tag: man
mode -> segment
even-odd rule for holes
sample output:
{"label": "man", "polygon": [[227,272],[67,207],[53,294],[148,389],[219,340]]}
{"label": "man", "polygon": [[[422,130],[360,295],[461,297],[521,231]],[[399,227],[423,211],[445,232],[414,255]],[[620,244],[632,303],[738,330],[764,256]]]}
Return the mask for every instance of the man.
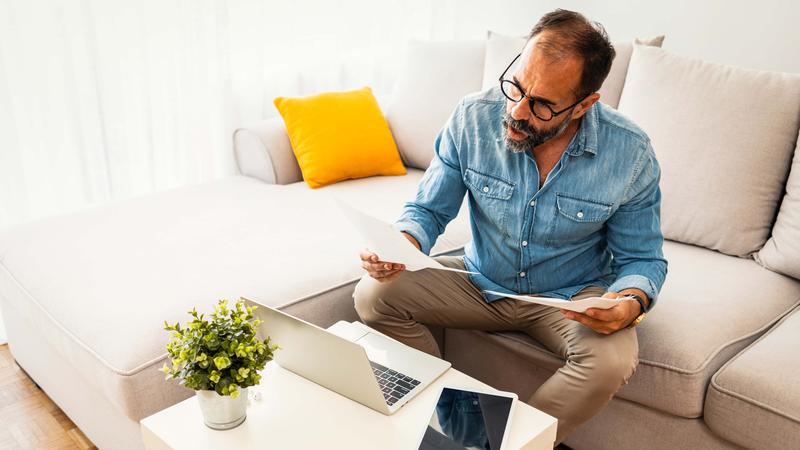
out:
{"label": "man", "polygon": [[[354,294],[356,310],[365,323],[403,342],[435,356],[441,356],[436,342],[425,325],[486,330],[522,330],[567,361],[565,365],[547,380],[526,402],[558,419],[557,443],[604,407],[635,370],[638,360],[638,345],[634,327],[652,307],[667,273],[660,227],[660,170],[648,137],[637,126],[611,108],[599,103],[598,90],[608,73],[615,53],[602,27],[575,12],[558,10],[545,15],[534,27],[521,54],[502,75],[498,87],[467,97],[460,103],[435,142],[435,157],[420,183],[415,200],[407,203],[396,225],[414,245],[427,254],[447,224],[457,214],[464,195],[469,194],[472,241],[466,246],[464,257],[437,257],[443,265],[479,273],[475,275],[433,270],[405,272],[402,264],[380,260],[379,256],[364,250],[360,256],[367,274],[358,285]],[[607,310],[591,309],[581,314],[484,293],[487,290],[571,299],[631,296],[637,301],[624,301]]]}

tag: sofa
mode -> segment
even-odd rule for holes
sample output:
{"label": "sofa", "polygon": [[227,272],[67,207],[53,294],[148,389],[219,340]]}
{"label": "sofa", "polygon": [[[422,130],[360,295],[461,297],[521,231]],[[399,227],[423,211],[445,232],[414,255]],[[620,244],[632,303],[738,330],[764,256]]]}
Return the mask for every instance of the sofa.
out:
{"label": "sofa", "polygon": [[[461,97],[482,89],[493,89],[503,65],[521,49],[520,38],[492,35],[487,40],[454,42],[411,42],[392,95],[380,102],[407,169],[407,175],[350,180],[313,190],[305,184],[280,117],[235,130],[232,141],[239,174],[209,182],[113,203],[0,231],[0,302],[13,358],[100,449],[141,449],[139,420],[194,394],[173,382],[164,381],[161,371],[168,337],[161,324],[184,320],[192,306],[209,309],[217,299],[244,296],[278,308],[324,327],[341,320],[357,320],[352,298],[353,287],[363,274],[357,256],[361,240],[336,207],[336,199],[351,203],[388,222],[396,218],[430,162],[434,138]],[[575,449],[800,448],[800,274],[800,152],[796,151],[800,121],[800,75],[743,70],[685,58],[659,49],[657,40],[616,44],[618,54],[600,99],[635,120],[650,136],[662,167],[662,222],[669,273],[655,309],[637,329],[641,357],[635,374],[603,411],[570,435],[565,443]],[[522,333],[434,329],[444,355],[457,368],[493,386],[526,397],[565,362]],[[470,238],[468,210],[465,206],[434,245],[431,255],[458,254]]]}

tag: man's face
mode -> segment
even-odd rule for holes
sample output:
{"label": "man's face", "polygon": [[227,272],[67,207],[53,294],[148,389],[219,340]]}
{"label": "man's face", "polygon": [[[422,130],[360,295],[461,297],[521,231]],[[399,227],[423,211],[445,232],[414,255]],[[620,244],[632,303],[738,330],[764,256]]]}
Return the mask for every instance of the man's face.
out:
{"label": "man's face", "polygon": [[[582,62],[578,57],[572,56],[556,59],[549,56],[536,45],[542,38],[547,39],[548,33],[542,33],[527,43],[518,63],[507,73],[505,78],[515,81],[527,95],[534,97],[548,104],[553,111],[560,111],[577,101],[576,94],[581,79]],[[518,152],[528,151],[560,135],[567,128],[574,116],[579,117],[583,112],[576,114],[582,105],[566,111],[548,121],[544,121],[535,116],[530,109],[529,100],[526,98],[517,103],[507,99],[503,123],[506,144],[511,151]]]}

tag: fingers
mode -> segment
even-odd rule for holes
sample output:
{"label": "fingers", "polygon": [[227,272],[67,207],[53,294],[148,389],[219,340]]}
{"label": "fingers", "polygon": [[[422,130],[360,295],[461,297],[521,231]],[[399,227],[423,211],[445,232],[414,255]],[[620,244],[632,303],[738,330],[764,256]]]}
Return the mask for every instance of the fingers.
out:
{"label": "fingers", "polygon": [[400,274],[402,274],[403,270],[397,270],[390,274],[381,278],[377,278],[377,282],[378,281],[382,283],[393,281],[395,278],[399,277]]}
{"label": "fingers", "polygon": [[377,262],[379,259],[377,255],[367,249],[363,249],[360,253],[359,255],[362,261],[372,261]]}
{"label": "fingers", "polygon": [[393,263],[381,261],[376,262],[362,261],[361,266],[368,272],[374,272],[379,273],[388,272],[392,272],[405,270],[405,266],[402,264]]}
{"label": "fingers", "polygon": [[623,327],[623,322],[620,320],[615,320],[607,321],[598,319],[589,314],[594,314],[598,311],[608,312],[610,310],[599,310],[595,308],[587,309],[586,314],[578,313],[573,311],[561,310],[565,317],[571,320],[574,320],[601,334],[610,334],[617,331]]}
{"label": "fingers", "polygon": [[405,265],[401,264],[383,261],[380,261],[377,255],[367,250],[363,250],[360,254],[362,262],[361,266],[371,277],[383,282],[390,281],[396,277],[396,275],[405,270]]}
{"label": "fingers", "polygon": [[586,310],[585,315],[600,321],[606,322],[621,321],[627,317],[626,311],[619,305],[617,305],[608,309],[590,308]]}

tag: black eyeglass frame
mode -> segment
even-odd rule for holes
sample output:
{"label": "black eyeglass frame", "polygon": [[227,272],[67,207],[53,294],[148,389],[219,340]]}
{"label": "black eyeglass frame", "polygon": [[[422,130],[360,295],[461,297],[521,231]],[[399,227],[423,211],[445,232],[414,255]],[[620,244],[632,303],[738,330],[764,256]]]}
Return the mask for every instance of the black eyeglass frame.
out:
{"label": "black eyeglass frame", "polygon": [[[532,96],[527,95],[524,90],[517,82],[510,80],[504,78],[507,72],[516,61],[520,58],[521,53],[514,58],[501,75],[499,79],[501,91],[507,99],[515,103],[521,102],[523,98],[528,98],[529,108],[534,116],[543,121],[549,121],[561,114],[573,108],[586,99],[590,94],[585,96],[569,106],[559,111],[554,111],[550,105]],[[508,95],[503,87],[503,82],[508,82],[518,89],[522,98],[515,100]],[[550,118],[546,119],[537,114],[534,110],[534,103],[538,102],[548,108],[551,114]]]}

